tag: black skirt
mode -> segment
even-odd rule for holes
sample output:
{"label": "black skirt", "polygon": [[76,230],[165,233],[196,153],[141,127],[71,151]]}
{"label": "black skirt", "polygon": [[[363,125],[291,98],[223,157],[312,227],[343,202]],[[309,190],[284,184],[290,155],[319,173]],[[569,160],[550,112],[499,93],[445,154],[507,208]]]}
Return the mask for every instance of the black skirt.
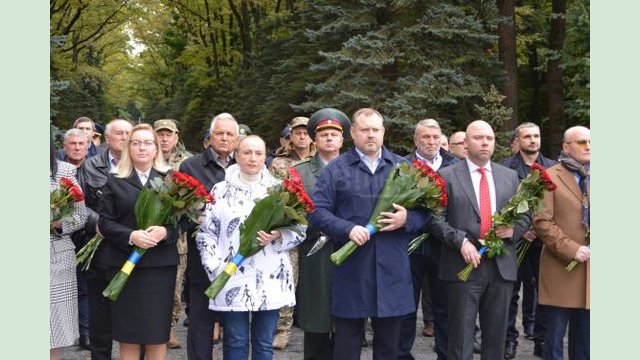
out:
{"label": "black skirt", "polygon": [[[127,282],[117,300],[111,304],[112,337],[114,341],[136,344],[162,344],[168,342],[171,325],[172,312],[177,266],[134,268]],[[119,269],[112,268],[111,274],[115,274]]]}

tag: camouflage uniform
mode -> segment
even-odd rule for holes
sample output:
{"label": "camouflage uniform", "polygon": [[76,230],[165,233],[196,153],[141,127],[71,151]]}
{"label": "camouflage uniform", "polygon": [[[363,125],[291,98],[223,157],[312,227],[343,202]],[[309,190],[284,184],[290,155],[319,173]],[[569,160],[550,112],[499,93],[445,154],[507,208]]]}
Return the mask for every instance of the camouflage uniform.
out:
{"label": "camouflage uniform", "polygon": [[[186,233],[181,233],[178,238],[177,242],[177,246],[179,257],[179,261],[176,278],[176,284],[175,288],[171,327],[173,329],[177,323],[182,310],[181,297],[181,293],[187,261],[187,246]],[[178,143],[167,162],[170,167],[174,170],[178,170],[179,167],[183,160],[193,155],[185,149],[184,145]]]}

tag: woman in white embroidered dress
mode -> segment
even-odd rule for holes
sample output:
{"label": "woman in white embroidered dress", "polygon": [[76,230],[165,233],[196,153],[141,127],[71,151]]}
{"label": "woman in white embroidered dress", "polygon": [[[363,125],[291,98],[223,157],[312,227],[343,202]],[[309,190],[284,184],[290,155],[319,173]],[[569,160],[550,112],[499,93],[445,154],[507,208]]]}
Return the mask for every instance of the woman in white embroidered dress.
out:
{"label": "woman in white embroidered dress", "polygon": [[[224,359],[249,359],[249,341],[251,341],[251,358],[255,360],[272,359],[273,354],[272,343],[281,306],[295,306],[295,290],[288,250],[300,244],[304,239],[305,227],[300,226],[295,229],[291,228],[276,229],[270,233],[260,232],[258,238],[265,246],[261,251],[245,260],[218,295],[210,301],[209,309],[221,312],[224,328],[223,349]],[[239,247],[239,228],[241,223],[246,220],[257,200],[266,196],[268,187],[278,184],[279,180],[273,178],[264,165],[266,158],[266,145],[260,137],[252,135],[241,140],[236,151],[236,164],[227,168],[225,180],[215,185],[212,190],[216,202],[207,206],[204,220],[196,237],[196,241],[203,265],[210,279],[214,279],[237,252]]]}

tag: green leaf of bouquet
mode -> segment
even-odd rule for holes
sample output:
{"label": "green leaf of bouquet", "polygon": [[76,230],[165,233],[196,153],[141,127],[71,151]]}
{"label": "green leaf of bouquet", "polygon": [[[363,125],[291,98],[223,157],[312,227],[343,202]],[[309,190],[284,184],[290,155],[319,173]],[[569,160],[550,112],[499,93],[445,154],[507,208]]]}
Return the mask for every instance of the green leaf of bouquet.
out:
{"label": "green leaf of bouquet", "polygon": [[284,191],[280,193],[280,200],[282,204],[287,204],[289,201],[291,196],[290,196],[289,192],[285,191]]}
{"label": "green leaf of bouquet", "polygon": [[520,214],[525,213],[528,211],[529,211],[529,207],[526,201],[522,201],[518,204],[516,212]]}

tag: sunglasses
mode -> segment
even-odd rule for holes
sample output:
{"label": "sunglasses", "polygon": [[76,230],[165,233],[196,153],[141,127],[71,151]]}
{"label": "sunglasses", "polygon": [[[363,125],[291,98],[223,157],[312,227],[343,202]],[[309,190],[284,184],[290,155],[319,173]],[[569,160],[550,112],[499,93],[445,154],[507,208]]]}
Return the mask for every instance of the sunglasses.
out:
{"label": "sunglasses", "polygon": [[577,145],[584,146],[588,144],[590,145],[590,140],[586,140],[585,139],[581,140],[578,140],[574,141],[566,142],[567,144],[576,143]]}

